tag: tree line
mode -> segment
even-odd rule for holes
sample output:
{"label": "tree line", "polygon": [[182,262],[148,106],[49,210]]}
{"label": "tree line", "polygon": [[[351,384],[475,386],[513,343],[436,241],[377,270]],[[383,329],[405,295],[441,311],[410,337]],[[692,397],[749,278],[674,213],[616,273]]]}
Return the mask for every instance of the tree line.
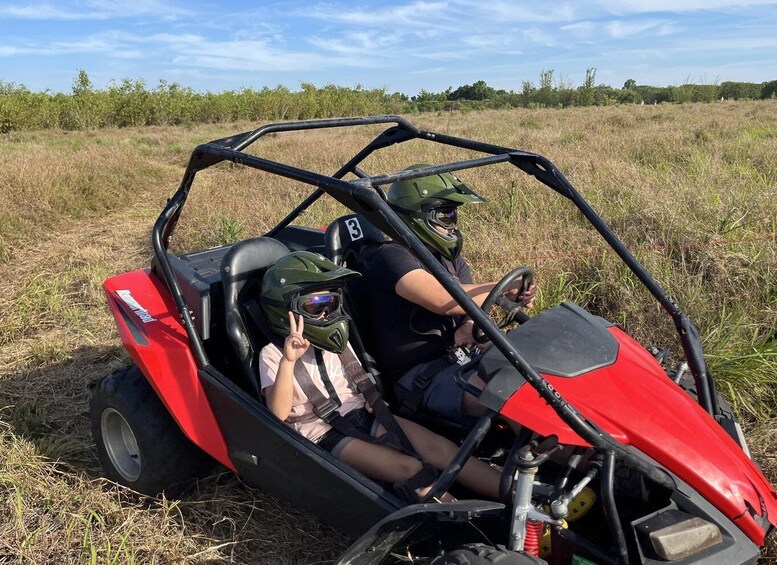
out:
{"label": "tree line", "polygon": [[521,92],[494,89],[482,81],[437,93],[422,91],[416,96],[388,92],[385,88],[366,89],[361,86],[345,87],[329,84],[320,88],[304,81],[297,92],[284,86],[202,93],[176,83],[161,81],[155,88],[148,88],[143,79],[114,81],[104,90],[95,89],[86,71],[80,70],[74,80],[70,93],[32,92],[24,86],[0,80],[0,134],[18,130],[50,129],[79,130],[106,127],[124,127],[154,125],[179,125],[247,120],[252,122],[311,119],[355,115],[516,108],[557,108],[595,105],[712,102],[722,99],[768,99],[777,97],[777,80],[761,83],[725,81],[719,84],[687,84],[663,87],[639,85],[631,78],[620,89],[596,83],[596,68],[588,68],[583,85],[575,87],[568,80],[554,78],[554,70],[542,70],[538,83],[523,80]]}

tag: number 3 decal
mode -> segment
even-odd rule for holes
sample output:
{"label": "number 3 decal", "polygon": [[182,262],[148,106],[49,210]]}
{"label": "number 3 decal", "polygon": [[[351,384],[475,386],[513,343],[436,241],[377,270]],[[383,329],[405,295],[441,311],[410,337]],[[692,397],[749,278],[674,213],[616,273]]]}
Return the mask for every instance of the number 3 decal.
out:
{"label": "number 3 decal", "polygon": [[354,218],[350,218],[345,221],[346,226],[348,230],[352,241],[353,241],[363,238],[363,232],[358,220],[359,219]]}

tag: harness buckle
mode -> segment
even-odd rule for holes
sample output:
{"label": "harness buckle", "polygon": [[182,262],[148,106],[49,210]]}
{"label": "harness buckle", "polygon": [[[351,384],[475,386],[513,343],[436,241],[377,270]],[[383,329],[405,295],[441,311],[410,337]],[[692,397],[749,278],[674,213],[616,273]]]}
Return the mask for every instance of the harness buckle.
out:
{"label": "harness buckle", "polygon": [[327,423],[329,423],[335,418],[341,414],[337,411],[341,404],[340,399],[334,400],[328,397],[322,405],[313,407],[313,411],[316,415]]}

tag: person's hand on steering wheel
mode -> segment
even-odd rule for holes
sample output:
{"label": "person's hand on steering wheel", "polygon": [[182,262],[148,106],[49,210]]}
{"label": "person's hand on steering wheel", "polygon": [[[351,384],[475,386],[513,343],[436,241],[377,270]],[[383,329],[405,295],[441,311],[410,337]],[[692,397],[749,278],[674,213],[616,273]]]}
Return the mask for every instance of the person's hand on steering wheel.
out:
{"label": "person's hand on steering wheel", "polygon": [[535,298],[537,287],[536,279],[532,281],[525,292],[521,295],[521,291],[523,284],[523,279],[519,278],[511,284],[504,294],[507,299],[515,303],[523,302],[523,308],[529,310],[533,308],[533,302]]}
{"label": "person's hand on steering wheel", "polygon": [[[527,267],[518,267],[505,275],[500,281],[495,284],[482,304],[481,309],[488,314],[493,306],[498,306],[504,313],[504,317],[497,325],[498,329],[503,329],[515,321],[522,323],[530,318],[523,310],[532,308],[537,288],[532,270]],[[488,339],[482,328],[476,324],[472,331],[473,339],[479,343],[485,343]]]}

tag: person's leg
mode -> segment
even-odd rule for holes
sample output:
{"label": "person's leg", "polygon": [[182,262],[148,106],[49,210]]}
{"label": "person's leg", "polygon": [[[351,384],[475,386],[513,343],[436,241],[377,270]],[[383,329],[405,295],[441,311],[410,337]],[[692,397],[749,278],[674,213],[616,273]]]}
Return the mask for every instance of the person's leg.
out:
{"label": "person's leg", "polygon": [[[465,391],[462,401],[462,411],[464,415],[474,417],[480,417],[485,413],[486,407],[478,401],[478,399]],[[480,389],[485,388],[486,384],[475,372],[466,380],[471,384]]]}
{"label": "person's leg", "polygon": [[[444,469],[458,452],[458,447],[451,441],[413,422],[397,417],[398,422],[420,456],[428,463],[440,470]],[[472,456],[465,464],[456,479],[468,488],[494,500],[498,499],[499,493],[500,472],[486,463]],[[381,426],[378,433],[382,435],[384,431]]]}
{"label": "person's leg", "polygon": [[[338,459],[370,478],[381,481],[392,483],[396,483],[414,476],[422,470],[422,463],[417,459],[386,445],[370,443],[359,439],[353,438],[340,449],[337,455]],[[430,485],[417,489],[419,499],[430,491]],[[448,493],[444,493],[441,500],[453,500]]]}

